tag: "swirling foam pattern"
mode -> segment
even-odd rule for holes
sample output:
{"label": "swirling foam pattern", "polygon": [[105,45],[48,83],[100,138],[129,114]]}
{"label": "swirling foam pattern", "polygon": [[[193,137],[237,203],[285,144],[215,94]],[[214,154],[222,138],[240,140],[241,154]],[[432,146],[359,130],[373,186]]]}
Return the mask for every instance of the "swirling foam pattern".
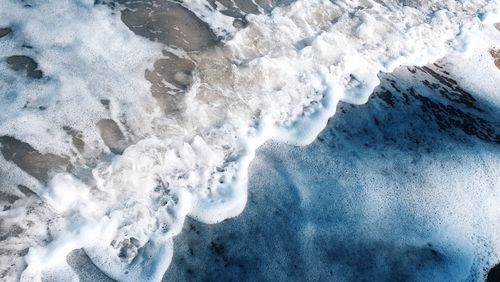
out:
{"label": "swirling foam pattern", "polygon": [[0,276],[7,280],[39,281],[43,279],[71,280],[77,278],[66,262],[66,254],[82,247],[95,264],[109,276],[120,281],[158,281],[169,266],[173,250],[172,238],[180,232],[186,215],[206,223],[216,223],[239,214],[246,204],[247,168],[259,146],[270,139],[301,145],[311,143],[334,114],[338,101],[359,104],[365,102],[379,82],[377,75],[403,65],[424,65],[446,55],[467,51],[477,34],[491,27],[498,16],[499,1],[490,0],[452,1],[414,0],[396,1],[374,0],[337,1],[317,0],[280,1],[228,1],[200,0],[170,1],[0,0],[0,138],[1,148],[0,169],[2,194]]}

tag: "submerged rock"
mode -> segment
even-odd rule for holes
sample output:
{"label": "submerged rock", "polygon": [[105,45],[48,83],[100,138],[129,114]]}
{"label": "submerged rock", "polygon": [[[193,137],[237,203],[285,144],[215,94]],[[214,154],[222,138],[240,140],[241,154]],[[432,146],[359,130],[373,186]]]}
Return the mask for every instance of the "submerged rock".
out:
{"label": "submerged rock", "polygon": [[7,62],[13,70],[18,71],[25,71],[27,76],[31,78],[38,79],[42,78],[43,77],[43,73],[42,71],[38,69],[38,63],[31,58],[27,56],[23,55],[15,55],[7,58]]}

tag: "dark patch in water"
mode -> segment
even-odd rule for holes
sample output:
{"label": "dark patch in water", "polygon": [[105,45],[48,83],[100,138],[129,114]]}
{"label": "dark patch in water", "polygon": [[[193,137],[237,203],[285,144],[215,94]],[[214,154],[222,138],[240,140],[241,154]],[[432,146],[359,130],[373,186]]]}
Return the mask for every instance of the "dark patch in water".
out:
{"label": "dark patch in water", "polygon": [[[172,54],[168,53],[168,57],[155,62],[153,71],[146,70],[145,75],[146,79],[152,83],[151,90],[153,96],[158,102],[164,113],[169,114],[175,114],[179,112],[182,106],[184,99],[183,93],[192,85],[192,72],[195,68],[195,64],[190,60],[178,57]],[[171,85],[166,85],[164,81],[168,82]]]}
{"label": "dark patch in water", "polygon": [[[267,13],[271,12],[274,8],[282,6],[286,6],[294,2],[296,2],[296,0],[255,0],[255,3],[262,9]],[[240,3],[246,0],[237,0],[235,1]]]}
{"label": "dark patch in water", "polygon": [[108,277],[99,270],[90,259],[87,255],[83,249],[76,249],[71,252],[67,255],[66,260],[71,267],[78,270],[76,273],[81,281],[111,282],[116,282],[116,281]]}
{"label": "dark patch in water", "polygon": [[1,136],[0,141],[1,145],[0,150],[6,160],[10,161],[35,178],[42,182],[47,182],[50,172],[61,172],[70,170],[69,161],[63,157],[49,153],[43,154],[34,149],[30,144],[21,141],[13,137],[7,136]]}
{"label": "dark patch in water", "polygon": [[500,49],[494,49],[490,50],[490,53],[494,61],[495,65],[499,70],[500,68]]}
{"label": "dark patch in water", "polygon": [[15,224],[11,226],[10,227],[8,230],[0,230],[0,241],[3,241],[11,237],[16,237],[23,233],[25,231],[19,225]]}
{"label": "dark patch in water", "polygon": [[39,79],[43,77],[43,73],[42,71],[38,69],[38,63],[36,62],[31,58],[27,56],[23,55],[15,55],[7,58],[6,62],[9,64],[10,68],[16,71],[25,71],[27,76],[35,79]]}
{"label": "dark patch in water", "polygon": [[110,100],[108,99],[102,99],[100,100],[101,104],[105,107],[105,109],[109,110],[110,108]]}
{"label": "dark patch in water", "polygon": [[475,136],[482,140],[496,143],[500,143],[500,135],[496,126],[489,121],[474,114],[468,113],[450,105],[445,105],[434,101],[427,97],[418,95],[414,97],[422,103],[422,110],[427,111],[433,115],[436,123],[441,130],[450,130],[454,128],[458,128],[468,135]]}
{"label": "dark patch in water", "polygon": [[121,155],[127,146],[127,143],[124,135],[115,121],[110,119],[101,119],[97,124],[101,137],[106,145],[112,153],[116,154]]}
{"label": "dark patch in water", "polygon": [[[435,64],[424,67],[410,67],[405,69],[412,75],[419,78],[420,82],[407,89],[396,81],[393,74],[389,74],[384,77],[381,85],[375,92],[371,99],[378,99],[389,106],[399,108],[398,104],[402,103],[406,105],[419,105],[427,122],[433,122],[441,131],[456,134],[458,129],[467,135],[472,136],[484,141],[500,144],[500,123],[494,110],[490,110],[489,106],[474,98],[472,94],[461,88],[457,81],[451,77],[444,67],[438,64]],[[384,123],[377,119],[377,123]]]}
{"label": "dark patch in water", "polygon": [[488,273],[487,280],[485,281],[490,282],[499,282],[500,280],[500,264],[496,264],[493,268],[492,267]]}
{"label": "dark patch in water", "polygon": [[[314,244],[322,244],[317,246],[319,251],[318,255],[323,256],[323,261],[328,261],[332,265],[339,264],[348,265],[350,270],[355,274],[362,274],[362,277],[367,277],[370,272],[374,274],[374,277],[379,277],[373,281],[411,281],[415,271],[420,271],[427,268],[431,268],[436,265],[442,263],[444,259],[441,254],[430,246],[400,245],[379,241],[370,242],[369,241],[353,246],[337,244],[332,248],[322,241],[319,241]],[[385,269],[379,269],[382,265]]]}
{"label": "dark patch in water", "polygon": [[122,12],[122,21],[136,34],[152,40],[160,42],[173,47],[181,48],[187,51],[198,51],[217,44],[219,40],[206,23],[201,20],[193,13],[181,5],[173,2],[152,0],[148,1],[141,1],[133,0],[129,1],[121,0],[116,2],[123,4],[125,8]]}
{"label": "dark patch in water", "polygon": [[12,31],[12,29],[7,27],[8,28],[0,28],[0,38],[1,38],[11,33]]}
{"label": "dark patch in water", "polygon": [[382,91],[377,93],[376,92],[376,96],[383,100],[385,103],[392,107],[394,107],[395,103],[395,101],[391,92],[387,91]]}
{"label": "dark patch in water", "polygon": [[15,195],[11,194],[1,191],[0,192],[0,201],[5,201],[9,203],[9,204],[13,204],[16,201],[20,199],[21,198]]}
{"label": "dark patch in water", "polygon": [[224,254],[224,245],[222,243],[214,241],[212,241],[209,246],[209,248],[213,253],[218,255],[220,256]]}
{"label": "dark patch in water", "polygon": [[424,84],[430,88],[439,91],[439,93],[447,99],[453,101],[464,104],[464,105],[475,109],[481,112],[481,109],[476,106],[476,99],[472,95],[461,88],[455,80],[444,74],[438,72],[434,70],[429,67],[423,67],[418,69],[430,75],[439,82],[437,83],[431,83],[427,81],[424,81]]}
{"label": "dark patch in water", "polygon": [[217,2],[225,6],[226,8],[218,10],[223,14],[231,17],[238,18],[243,18],[247,14],[259,14],[260,12],[257,6],[252,1],[242,0],[233,0],[235,1],[227,0],[218,0],[220,1],[212,0],[207,0],[214,9],[218,8],[215,2]]}
{"label": "dark patch in water", "polygon": [[[289,5],[297,0],[257,0],[253,1],[243,0],[208,0],[209,4],[215,9],[219,10],[223,14],[235,18],[244,19],[247,14],[253,14],[270,13],[274,8]],[[220,7],[221,3],[224,7]],[[217,1],[218,5],[215,5]]]}
{"label": "dark patch in water", "polygon": [[72,137],[72,143],[79,152],[82,153],[84,150],[85,144],[83,140],[82,141],[83,136],[81,131],[76,130],[68,126],[63,126],[63,130],[69,135]]}
{"label": "dark patch in water", "polygon": [[30,189],[27,187],[23,185],[19,185],[17,186],[19,190],[20,191],[27,197],[37,197],[38,195]]}

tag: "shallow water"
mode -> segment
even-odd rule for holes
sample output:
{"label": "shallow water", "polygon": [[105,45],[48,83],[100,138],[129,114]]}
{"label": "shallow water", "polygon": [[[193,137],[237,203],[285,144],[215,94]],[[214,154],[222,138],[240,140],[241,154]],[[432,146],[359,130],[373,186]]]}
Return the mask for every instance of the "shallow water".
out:
{"label": "shallow water", "polygon": [[[240,216],[215,225],[206,225],[193,220],[187,220],[182,233],[174,239],[175,252],[171,266],[164,276],[164,281],[271,281],[335,280],[340,281],[482,281],[487,270],[498,261],[497,255],[489,257],[483,254],[491,252],[499,241],[494,227],[499,216],[494,205],[497,199],[500,173],[496,165],[499,161],[500,125],[494,114],[498,109],[477,95],[463,89],[448,74],[449,63],[443,61],[423,68],[402,68],[391,74],[383,76],[382,83],[365,105],[353,106],[343,103],[315,142],[305,147],[294,147],[275,142],[265,143],[250,166],[249,201],[245,210]],[[107,281],[99,270],[88,270],[90,262],[82,252],[69,260],[83,281]]]}
{"label": "shallow water", "polygon": [[[401,101],[405,105],[421,105],[425,122],[398,109],[401,121],[411,120],[411,126],[395,125],[386,129],[393,135],[387,140],[374,133],[388,113],[376,106],[379,116],[369,126],[340,140],[320,135],[336,148],[345,142],[357,147],[337,160],[351,162],[348,156],[354,155],[378,169],[384,157],[376,154],[387,149],[397,159],[399,152],[390,150],[390,142],[413,149],[404,152],[418,159],[426,152],[429,159],[449,158],[433,154],[428,138],[439,144],[434,131],[460,134],[487,144],[498,144],[496,111],[498,78],[491,51],[499,47],[493,25],[498,17],[498,1],[471,1],[464,3],[453,1],[173,1],[19,1],[2,0],[0,15],[0,89],[2,93],[0,119],[0,183],[2,193],[0,275],[7,280],[66,280],[78,277],[71,269],[79,259],[66,263],[66,255],[80,257],[73,250],[84,249],[89,259],[109,276],[119,280],[160,280],[170,263],[173,252],[172,240],[182,229],[186,217],[207,223],[217,223],[242,213],[247,199],[248,167],[257,148],[270,138],[302,146],[313,141],[335,111],[339,101],[354,104],[364,103],[377,85],[379,72],[391,72],[400,65],[425,65],[447,54],[455,65],[404,69],[386,77],[374,98],[396,108]],[[472,277],[483,276],[477,265],[487,265],[495,259],[497,247],[491,247],[490,254],[474,246],[457,262],[453,247],[443,243],[451,259],[444,264],[448,269],[470,268]],[[250,176],[250,185],[260,178],[271,184],[285,172],[289,188],[296,186],[293,175],[308,171],[308,183],[338,183],[342,177],[324,178],[312,176],[322,169],[313,162],[292,172],[286,172],[287,164],[306,157],[285,155],[274,179]],[[345,165],[361,195],[374,185],[371,181],[357,181],[355,175],[372,172]],[[464,157],[445,164],[458,170],[478,165],[464,148]],[[374,180],[406,183],[404,173],[388,177],[393,166]],[[396,209],[371,194],[379,203],[364,208],[362,212]],[[296,215],[298,227],[315,218],[314,213],[302,212]],[[460,63],[460,57],[481,59],[465,60],[481,66],[473,73]],[[416,146],[406,139],[405,130],[417,125]],[[486,164],[480,168],[493,166],[497,154],[494,150],[485,152]],[[372,158],[362,159],[360,152],[371,145],[376,149]],[[419,181],[439,179],[440,168],[432,166],[426,173],[437,174]],[[339,221],[335,216],[341,210],[331,210],[323,220]],[[300,270],[299,278],[327,275]],[[429,249],[432,255],[437,250],[417,247],[416,261]],[[210,249],[222,254],[221,242],[215,242]],[[347,213],[343,221],[356,222],[356,215]],[[496,186],[481,182],[477,192]],[[450,180],[430,186],[443,189]],[[342,104],[339,120],[343,119],[347,105]],[[311,246],[302,246],[304,256],[309,255]],[[192,252],[182,249],[173,259]],[[349,122],[356,122],[354,105]],[[478,229],[488,235],[489,229],[481,225]],[[475,181],[476,172],[463,183]],[[321,206],[321,198],[308,200]],[[495,168],[485,175],[495,178]],[[299,192],[308,194],[316,191],[312,188]],[[400,227],[408,218],[400,216]],[[357,118],[367,117],[361,109]],[[262,154],[252,166],[259,166]],[[81,269],[93,269],[87,262]],[[391,84],[400,84],[407,88],[400,89]],[[361,253],[366,246],[356,247]],[[358,123],[348,126],[354,130]],[[414,89],[428,89],[421,93]]]}

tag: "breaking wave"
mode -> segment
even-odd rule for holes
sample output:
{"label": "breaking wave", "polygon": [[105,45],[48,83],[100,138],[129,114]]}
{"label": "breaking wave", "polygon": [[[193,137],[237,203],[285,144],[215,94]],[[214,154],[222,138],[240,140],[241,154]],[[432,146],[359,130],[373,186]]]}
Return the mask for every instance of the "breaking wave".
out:
{"label": "breaking wave", "polygon": [[338,101],[359,104],[364,103],[377,85],[379,72],[390,72],[400,65],[424,65],[448,54],[467,51],[477,32],[491,26],[498,17],[499,2],[482,0],[460,1],[407,0],[403,1],[338,1],[316,0],[280,1],[93,1],[87,0],[29,1],[0,0],[0,104],[1,182],[3,195],[9,195],[2,211],[2,229],[11,231],[4,237],[0,262],[3,279],[33,281],[45,278],[72,279],[76,277],[66,262],[66,253],[82,247],[99,268],[113,279],[131,281],[158,281],[167,269],[173,252],[172,238],[180,232],[186,216],[208,223],[216,223],[239,214],[246,204],[247,169],[257,148],[269,138],[301,146],[312,142],[334,114]]}

